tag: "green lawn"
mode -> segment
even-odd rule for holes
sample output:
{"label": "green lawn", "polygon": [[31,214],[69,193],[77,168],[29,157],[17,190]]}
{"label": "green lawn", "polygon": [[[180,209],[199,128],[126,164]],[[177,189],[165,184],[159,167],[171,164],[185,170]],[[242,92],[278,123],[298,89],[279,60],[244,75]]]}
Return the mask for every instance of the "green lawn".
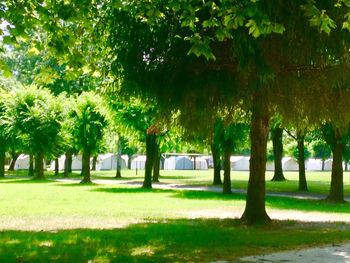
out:
{"label": "green lawn", "polygon": [[[265,227],[247,227],[232,217],[238,216],[244,211],[245,196],[240,194],[226,195],[210,192],[169,190],[146,190],[125,185],[80,185],[76,182],[60,182],[49,180],[38,181],[25,178],[15,179],[0,179],[0,262],[42,262],[53,261],[76,262],[157,262],[207,262],[226,259],[233,260],[240,256],[299,247],[342,242],[350,239],[350,225],[342,223],[303,223],[280,221]],[[350,213],[350,204],[335,205],[321,201],[299,200],[283,197],[267,197],[267,207],[281,212],[288,210],[313,211],[324,213]],[[205,180],[210,181],[210,172],[195,174],[188,172],[181,174],[172,172],[162,177],[163,182],[207,184]],[[133,173],[124,171],[124,177],[138,181],[142,180],[142,176],[135,177]],[[112,173],[95,173],[96,178],[105,177],[111,179]],[[219,219],[223,216],[229,219]]]}
{"label": "green lawn", "polygon": [[[196,171],[173,171],[167,170],[161,171],[161,176],[160,181],[166,183],[198,185],[208,186],[212,184],[213,170]],[[266,172],[266,187],[267,191],[288,192],[297,192],[298,188],[298,172],[284,172],[287,181],[281,182],[272,182],[270,181],[273,176],[273,172]],[[310,193],[328,194],[330,183],[331,171],[326,171],[324,172],[306,172],[306,176]],[[231,171],[232,188],[246,189],[249,176],[249,172],[235,171]],[[141,181],[143,180],[143,170],[139,171],[137,176],[134,171],[122,170],[122,175],[126,180]],[[110,179],[114,177],[115,171],[99,171],[97,172],[93,172],[93,178],[101,178]],[[344,188],[345,194],[350,195],[350,172],[344,172]]]}

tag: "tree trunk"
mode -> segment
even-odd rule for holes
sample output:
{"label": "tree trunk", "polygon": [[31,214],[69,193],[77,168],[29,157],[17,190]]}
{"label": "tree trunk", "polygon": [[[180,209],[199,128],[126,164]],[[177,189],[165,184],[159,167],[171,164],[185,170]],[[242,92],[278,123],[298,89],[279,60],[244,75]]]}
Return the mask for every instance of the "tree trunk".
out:
{"label": "tree trunk", "polygon": [[3,177],[1,178],[5,177],[5,162],[6,156],[5,151],[0,151],[0,177]]}
{"label": "tree trunk", "polygon": [[39,153],[35,154],[35,179],[43,179],[45,178],[44,173],[44,155],[42,153]]}
{"label": "tree trunk", "polygon": [[19,154],[17,153],[12,153],[11,156],[12,157],[9,168],[8,167],[8,171],[14,171],[15,164],[19,156]]}
{"label": "tree trunk", "polygon": [[155,145],[154,153],[153,170],[153,182],[159,182],[160,170],[160,153],[159,144],[156,140]]}
{"label": "tree trunk", "polygon": [[90,159],[91,155],[89,151],[85,150],[82,154],[82,171],[83,181],[82,179],[81,183],[85,183],[88,184],[93,182],[91,182],[90,169]]}
{"label": "tree trunk", "polygon": [[334,202],[344,202],[343,178],[342,158],[344,146],[344,144],[339,142],[337,140],[332,148],[333,158],[332,166],[331,181],[330,192],[328,198],[327,196],[327,200]]}
{"label": "tree trunk", "polygon": [[68,160],[67,159],[68,163],[68,172],[69,174],[72,173],[72,167],[73,157],[73,153],[70,151],[68,151],[66,157]]}
{"label": "tree trunk", "polygon": [[348,162],[346,160],[344,166],[344,171],[348,171]]}
{"label": "tree trunk", "polygon": [[324,171],[325,167],[325,159],[322,159],[322,165],[321,170]]}
{"label": "tree trunk", "polygon": [[156,135],[152,134],[147,134],[146,137],[146,154],[145,173],[143,185],[142,187],[145,188],[152,188],[152,173],[154,157],[154,153],[156,140]]}
{"label": "tree trunk", "polygon": [[215,145],[214,142],[211,146],[212,155],[213,159],[214,173],[213,181],[213,185],[222,185],[221,174],[220,176],[221,170],[221,166],[220,153],[220,149],[218,145]]}
{"label": "tree trunk", "polygon": [[268,109],[266,100],[266,96],[264,96],[264,90],[259,90],[254,96],[253,100],[251,120],[250,140],[251,144],[250,172],[247,193],[245,210],[241,219],[249,224],[263,224],[271,221],[266,212],[265,205],[265,181],[266,159],[266,151],[268,135],[269,125]]}
{"label": "tree trunk", "polygon": [[272,181],[284,181],[286,180],[283,174],[282,164],[283,150],[283,145],[282,141],[283,137],[283,129],[279,127],[272,129],[271,131],[273,147],[274,161],[274,167],[275,167],[274,171],[274,175],[272,179]]}
{"label": "tree trunk", "polygon": [[68,177],[72,170],[71,168],[72,164],[72,154],[70,150],[67,150],[65,154],[64,171],[64,177]]}
{"label": "tree trunk", "polygon": [[130,170],[131,168],[132,155],[128,155],[127,169]]}
{"label": "tree trunk", "polygon": [[34,156],[35,155],[31,154],[29,156],[29,167],[28,176],[34,176]]}
{"label": "tree trunk", "polygon": [[97,157],[97,155],[94,155],[92,160],[92,164],[91,171],[96,171]]}
{"label": "tree trunk", "polygon": [[53,161],[55,161],[55,176],[58,176],[59,174],[59,159],[57,158]]}
{"label": "tree trunk", "polygon": [[231,166],[230,159],[232,151],[232,142],[231,140],[227,140],[225,141],[224,150],[224,164],[223,162],[224,167],[224,171],[223,190],[223,194],[230,194],[232,193],[231,188]]}
{"label": "tree trunk", "polygon": [[122,178],[121,173],[121,160],[120,153],[118,153],[117,156],[117,161],[116,174],[115,178]]}
{"label": "tree trunk", "polygon": [[299,191],[308,191],[307,183],[306,179],[305,170],[305,165],[304,146],[304,140],[305,136],[303,135],[299,135],[297,138],[298,157],[299,175]]}

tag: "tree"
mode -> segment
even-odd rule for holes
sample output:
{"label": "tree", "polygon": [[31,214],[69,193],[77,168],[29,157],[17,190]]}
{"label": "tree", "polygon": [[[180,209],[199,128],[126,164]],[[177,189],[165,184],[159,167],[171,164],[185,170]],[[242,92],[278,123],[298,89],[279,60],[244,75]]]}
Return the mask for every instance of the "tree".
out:
{"label": "tree", "polygon": [[[214,102],[223,103],[219,98],[226,97],[230,100],[237,98],[245,101],[247,111],[251,112],[251,165],[246,208],[243,218],[250,223],[269,221],[265,208],[264,196],[265,190],[264,178],[265,174],[266,146],[270,112],[274,95],[281,99],[275,100],[282,108],[282,98],[296,88],[279,85],[275,93],[273,87],[280,79],[286,79],[291,76],[305,76],[310,70],[322,74],[324,69],[346,61],[348,50],[344,29],[349,29],[349,9],[346,1],[332,2],[302,0],[288,2],[288,6],[282,1],[199,1],[166,2],[158,0],[150,2],[144,1],[115,2],[105,1],[94,3],[84,1],[58,2],[45,1],[41,8],[33,8],[34,2],[27,1],[18,5],[9,0],[3,2],[4,18],[13,24],[16,30],[10,30],[12,35],[4,39],[9,42],[15,42],[19,36],[26,37],[26,29],[42,25],[48,34],[48,41],[51,47],[65,54],[62,59],[73,58],[73,64],[81,68],[85,57],[89,56],[94,63],[102,55],[106,57],[105,68],[113,78],[121,81],[123,89],[133,94],[139,93],[144,97],[156,97],[159,104],[177,111],[178,107],[195,109],[189,98],[201,101],[202,109]],[[317,85],[311,85],[309,91],[317,92]],[[299,92],[294,98],[298,99],[302,98]],[[306,108],[307,104],[302,103],[301,108]]]}
{"label": "tree", "polygon": [[314,130],[311,134],[312,141],[311,144],[312,152],[312,156],[315,158],[320,158],[322,161],[322,165],[321,170],[324,171],[325,160],[331,157],[331,150],[329,146],[325,141],[321,130],[319,128],[318,130]]}
{"label": "tree", "polygon": [[343,166],[342,159],[346,143],[349,138],[349,129],[342,129],[336,128],[330,124],[325,124],[322,128],[325,140],[330,147],[332,151],[333,156],[332,169],[330,191],[327,199],[334,202],[344,202],[343,177]]}
{"label": "tree", "polygon": [[281,127],[279,122],[277,121],[270,126],[272,126],[270,130],[270,135],[272,142],[273,146],[274,166],[274,175],[272,179],[272,181],[284,181],[286,180],[283,174],[282,164],[283,152],[283,128]]}
{"label": "tree", "polygon": [[107,123],[106,118],[106,113],[103,108],[103,103],[101,98],[96,94],[92,92],[84,92],[77,98],[75,107],[72,110],[70,114],[71,122],[71,134],[72,132],[75,147],[82,153],[82,173],[83,179],[80,183],[91,183],[90,172],[90,157],[99,149],[103,139],[103,131]]}
{"label": "tree", "polygon": [[213,180],[213,185],[222,185],[221,174],[221,164],[220,143],[220,139],[222,131],[222,122],[218,119],[215,124],[214,129],[213,141],[212,141],[211,145],[211,149],[213,160],[214,171]]}
{"label": "tree", "polygon": [[6,115],[7,108],[6,107],[6,103],[7,103],[9,99],[8,92],[3,89],[0,86],[0,177],[5,177],[5,163],[6,151],[8,147],[9,146],[7,142],[8,138],[8,127],[6,122],[4,119]]}
{"label": "tree", "polygon": [[9,104],[9,107],[7,119],[11,132],[18,132],[25,147],[29,153],[34,155],[35,165],[35,175],[38,180],[44,178],[44,172],[43,168],[44,156],[54,152],[60,140],[60,136],[62,116],[62,110],[60,101],[51,94],[48,90],[37,88],[34,86],[17,89],[10,93],[13,98]]}

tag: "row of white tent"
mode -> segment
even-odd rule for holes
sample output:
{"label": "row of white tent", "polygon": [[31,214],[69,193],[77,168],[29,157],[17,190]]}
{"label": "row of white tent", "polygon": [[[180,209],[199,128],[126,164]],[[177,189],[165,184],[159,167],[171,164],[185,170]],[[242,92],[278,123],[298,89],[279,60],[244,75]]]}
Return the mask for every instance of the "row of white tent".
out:
{"label": "row of white tent", "polygon": [[[208,169],[208,165],[206,159],[202,157],[196,157],[195,161],[185,156],[178,156],[165,159],[164,164],[164,169],[167,170],[204,170]],[[99,154],[97,159],[96,170],[115,170],[117,167],[117,159],[115,154],[111,153],[105,154]],[[135,170],[136,169],[142,170],[145,169],[146,156],[140,155],[132,159],[131,164],[131,169]],[[21,154],[17,160],[15,166],[15,170],[23,170],[29,168],[29,155]],[[73,156],[72,161],[72,170],[81,170],[82,166],[82,160],[81,156]],[[128,159],[128,155],[122,155],[120,161],[120,165],[122,169],[127,168]],[[64,170],[65,155],[62,155],[58,160],[59,170]],[[50,170],[55,170],[55,161],[52,161],[50,165]]]}
{"label": "row of white tent", "polygon": [[[207,170],[209,165],[211,168],[212,158],[208,156],[202,157],[190,158],[186,156],[172,156],[164,160],[164,170]],[[117,166],[117,162],[116,155],[112,153],[98,155],[96,167],[96,170],[114,170]],[[230,159],[232,170],[243,171],[249,171],[249,156],[232,156]],[[290,157],[286,157],[282,159],[282,168],[286,171],[298,171],[298,164],[296,160]],[[322,171],[322,159],[308,159],[305,163],[305,169],[311,171]],[[15,170],[29,169],[29,155],[21,154],[18,158],[15,165]],[[146,156],[140,155],[132,159],[131,164],[131,169],[137,169],[141,170],[145,168]],[[72,170],[81,170],[82,166],[82,161],[81,156],[73,156],[72,163]],[[120,161],[121,168],[127,168],[128,159],[128,155],[122,155]],[[332,159],[327,159],[324,164],[324,170],[329,171],[332,167]],[[65,156],[63,154],[59,159],[59,171],[64,169]],[[267,162],[266,166],[266,170],[270,171],[274,170],[274,162]],[[51,161],[50,170],[55,170],[55,162]]]}
{"label": "row of white tent", "polygon": [[[250,157],[246,156],[232,156],[230,159],[231,164],[231,168],[232,170],[243,171],[248,171],[249,169],[249,163]],[[285,171],[298,171],[299,167],[298,163],[294,158],[288,157],[284,157],[282,160],[282,169]],[[305,163],[305,169],[311,171],[321,171],[322,169],[322,160],[320,159],[314,159],[310,158],[312,159],[307,159]],[[329,172],[332,168],[332,161],[333,160],[329,159],[324,161],[324,170]],[[274,169],[274,162],[272,161],[266,163],[266,170],[269,171],[273,171]]]}

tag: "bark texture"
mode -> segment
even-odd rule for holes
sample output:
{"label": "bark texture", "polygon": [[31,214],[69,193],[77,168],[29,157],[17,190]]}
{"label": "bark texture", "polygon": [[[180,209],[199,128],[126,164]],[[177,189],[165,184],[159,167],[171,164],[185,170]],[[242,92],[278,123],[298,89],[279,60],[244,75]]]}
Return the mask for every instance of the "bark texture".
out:
{"label": "bark texture", "polygon": [[68,177],[69,175],[72,171],[71,167],[72,165],[72,155],[71,151],[68,150],[65,154],[64,171],[64,177]]}
{"label": "bark texture", "polygon": [[241,219],[249,224],[264,224],[271,221],[266,212],[265,205],[265,181],[266,159],[266,151],[269,126],[269,120],[267,102],[263,90],[258,90],[253,99],[250,136],[251,144],[250,172],[247,192],[246,207]]}
{"label": "bark texture", "polygon": [[5,162],[6,156],[5,151],[1,150],[0,153],[0,177],[5,177]]}
{"label": "bark texture", "polygon": [[327,200],[334,202],[344,202],[343,176],[342,159],[343,152],[344,148],[344,144],[339,141],[337,139],[332,148],[333,157],[332,168],[331,179],[330,192],[327,198]]}
{"label": "bark texture", "polygon": [[91,182],[90,169],[90,157],[91,155],[89,151],[88,150],[84,150],[82,156],[82,171],[83,181],[82,179],[81,183],[84,183],[88,184],[93,182]]}
{"label": "bark texture", "polygon": [[116,174],[115,178],[122,178],[121,173],[121,160],[120,153],[118,153],[117,156],[117,161]]}
{"label": "bark texture", "polygon": [[283,145],[282,141],[283,137],[283,129],[279,127],[278,127],[271,130],[271,134],[273,146],[274,162],[274,175],[272,179],[272,181],[284,181],[286,180],[283,173],[282,165],[283,149]]}
{"label": "bark texture", "polygon": [[153,169],[153,176],[152,178],[153,182],[159,182],[160,170],[160,153],[159,144],[156,140],[154,147],[155,147],[154,152]]}
{"label": "bark texture", "polygon": [[299,185],[298,190],[301,191],[308,191],[307,180],[306,182],[305,165],[304,144],[305,135],[297,135],[297,139],[298,157],[299,175]]}
{"label": "bark texture", "polygon": [[12,158],[9,166],[8,171],[14,171],[15,164],[19,156],[19,154],[17,153],[12,153],[11,156]]}
{"label": "bark texture", "polygon": [[44,155],[41,153],[37,153],[35,156],[35,161],[34,159],[35,165],[35,178],[38,179],[43,179],[45,178],[44,173]]}
{"label": "bark texture", "polygon": [[59,174],[59,161],[57,157],[54,161],[55,161],[55,176],[58,176]]}
{"label": "bark texture", "polygon": [[92,160],[92,164],[91,171],[96,171],[97,157],[97,155],[94,155]]}
{"label": "bark texture", "polygon": [[29,165],[28,176],[34,176],[34,156],[35,155],[31,154],[29,156]]}
{"label": "bark texture", "polygon": [[232,193],[231,188],[231,164],[230,159],[233,145],[232,144],[232,140],[228,139],[229,140],[225,140],[224,149],[224,173],[223,190],[223,194],[230,194]]}
{"label": "bark texture", "polygon": [[147,134],[146,137],[146,154],[145,173],[143,185],[142,187],[145,188],[152,188],[152,175],[154,156],[154,152],[156,140],[156,135],[152,134]]}
{"label": "bark texture", "polygon": [[222,185],[221,174],[221,168],[220,151],[220,147],[217,145],[214,144],[214,142],[211,146],[212,155],[213,159],[214,172],[213,179],[213,185]]}

